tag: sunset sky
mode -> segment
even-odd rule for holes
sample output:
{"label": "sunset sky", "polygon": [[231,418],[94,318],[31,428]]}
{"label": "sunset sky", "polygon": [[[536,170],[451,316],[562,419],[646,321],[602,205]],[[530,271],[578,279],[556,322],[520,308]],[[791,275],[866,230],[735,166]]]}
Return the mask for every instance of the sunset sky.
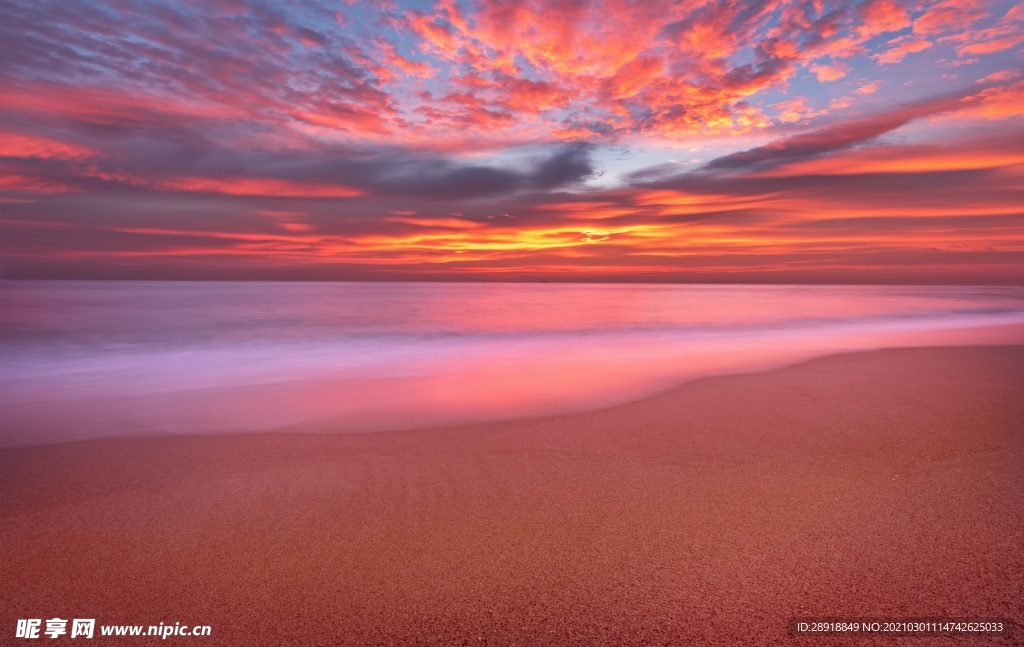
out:
{"label": "sunset sky", "polygon": [[0,274],[8,278],[485,280],[1024,284],[1024,4],[941,0],[663,2],[615,1],[261,2],[255,0],[121,1],[0,0]]}

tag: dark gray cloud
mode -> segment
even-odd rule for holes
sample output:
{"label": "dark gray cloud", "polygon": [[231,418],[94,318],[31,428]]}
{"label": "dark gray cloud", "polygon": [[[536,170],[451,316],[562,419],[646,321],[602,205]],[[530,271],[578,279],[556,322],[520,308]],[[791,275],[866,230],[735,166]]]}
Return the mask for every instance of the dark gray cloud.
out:
{"label": "dark gray cloud", "polygon": [[575,144],[565,146],[543,161],[533,170],[529,179],[533,188],[542,189],[551,189],[573,184],[580,182],[589,178],[595,173],[590,157],[592,147],[585,144]]}

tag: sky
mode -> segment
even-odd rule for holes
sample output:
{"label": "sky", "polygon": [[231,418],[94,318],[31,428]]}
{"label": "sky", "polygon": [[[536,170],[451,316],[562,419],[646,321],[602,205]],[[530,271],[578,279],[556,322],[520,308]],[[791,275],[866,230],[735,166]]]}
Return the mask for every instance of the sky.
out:
{"label": "sky", "polygon": [[649,281],[664,282],[1024,284],[1024,4],[967,0],[761,0],[658,2],[619,0],[443,0],[436,2],[197,0],[0,0],[0,277],[65,279]]}

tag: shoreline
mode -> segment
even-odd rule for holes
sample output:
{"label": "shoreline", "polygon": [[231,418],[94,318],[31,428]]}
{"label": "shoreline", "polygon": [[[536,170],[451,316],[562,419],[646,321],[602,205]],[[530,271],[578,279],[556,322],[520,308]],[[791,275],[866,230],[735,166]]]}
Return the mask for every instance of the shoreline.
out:
{"label": "shoreline", "polygon": [[[59,390],[41,399],[0,401],[5,410],[6,428],[0,431],[0,449],[58,444],[96,439],[177,437],[266,433],[385,433],[521,422],[588,413],[642,401],[704,379],[765,373],[832,356],[897,348],[964,347],[1013,345],[1024,339],[1024,323],[993,324],[931,327],[848,333],[819,346],[810,345],[797,352],[780,346],[780,340],[755,343],[745,340],[737,347],[693,350],[658,368],[623,362],[621,357],[577,357],[566,365],[539,363],[532,374],[510,361],[512,368],[496,368],[482,361],[465,364],[449,373],[422,378],[417,376],[391,376],[297,379],[275,382],[112,395],[69,397]],[[534,375],[542,375],[542,384],[533,385]]]}
{"label": "shoreline", "polygon": [[[7,585],[6,623],[12,630],[16,618],[95,617],[98,624],[180,622],[214,627],[204,644],[649,644],[792,644],[784,623],[791,616],[1003,616],[1024,622],[1024,413],[1024,345],[894,349],[836,354],[769,371],[701,378],[653,397],[586,413],[438,429],[329,434],[274,433],[98,439],[0,450],[0,536],[5,554],[0,574]],[[1012,644],[1001,638],[968,638],[964,644]]]}

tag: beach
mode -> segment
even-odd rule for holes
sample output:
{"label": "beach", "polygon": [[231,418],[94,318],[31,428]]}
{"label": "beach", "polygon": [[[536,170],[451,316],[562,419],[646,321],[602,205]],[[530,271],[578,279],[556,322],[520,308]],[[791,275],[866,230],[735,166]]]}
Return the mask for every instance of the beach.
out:
{"label": "beach", "polygon": [[[289,645],[679,645],[868,644],[870,639],[791,637],[786,619],[798,616],[886,617],[909,616],[1003,617],[1024,620],[1024,345],[894,349],[831,355],[777,370],[699,379],[652,398],[587,413],[450,428],[370,433],[286,433],[115,438],[0,450],[0,537],[4,632],[11,636],[18,618],[95,618],[98,624],[183,624],[212,626],[209,637],[94,638],[102,644]],[[956,638],[956,644],[1015,644],[1016,638]],[[890,638],[884,644],[936,645],[951,639]]]}

